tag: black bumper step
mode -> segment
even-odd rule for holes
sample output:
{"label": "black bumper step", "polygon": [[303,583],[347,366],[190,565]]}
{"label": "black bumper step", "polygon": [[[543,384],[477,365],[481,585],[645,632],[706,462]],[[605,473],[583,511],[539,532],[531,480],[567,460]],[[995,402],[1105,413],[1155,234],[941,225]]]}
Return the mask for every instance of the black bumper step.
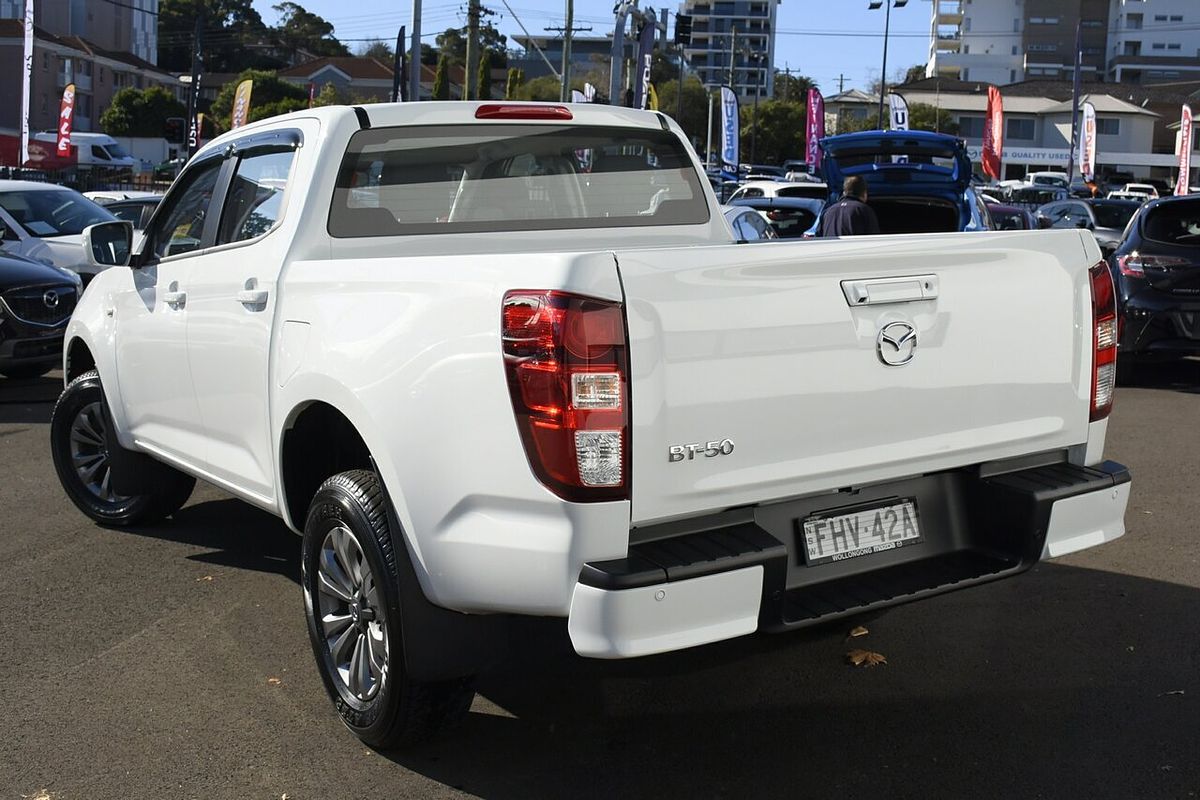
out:
{"label": "black bumper step", "polygon": [[[1094,468],[1060,463],[982,477],[967,471],[957,471],[954,480],[937,484],[951,487],[943,500],[958,511],[945,517],[956,531],[943,536],[940,553],[935,548],[899,563],[872,566],[871,555],[850,561],[865,568],[851,574],[833,575],[826,565],[805,566],[795,532],[768,531],[755,522],[745,522],[631,544],[626,558],[584,564],[579,580],[583,584],[610,591],[658,585],[759,565],[764,568],[760,629],[777,630],[800,627],[915,600],[1020,573],[1037,562],[1044,545],[1052,507],[1056,501],[1109,488],[1130,481],[1128,469],[1110,460]],[[794,527],[811,511],[813,500],[798,502]]]}

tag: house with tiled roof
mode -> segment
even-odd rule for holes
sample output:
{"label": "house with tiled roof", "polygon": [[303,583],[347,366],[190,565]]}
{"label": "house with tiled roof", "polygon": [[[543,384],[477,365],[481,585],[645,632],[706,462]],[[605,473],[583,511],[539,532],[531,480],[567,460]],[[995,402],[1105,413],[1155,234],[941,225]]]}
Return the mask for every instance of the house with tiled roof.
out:
{"label": "house with tiled roof", "polygon": [[[317,94],[325,85],[332,84],[341,96],[368,102],[384,102],[390,99],[393,82],[393,63],[373,57],[359,56],[355,57],[321,57],[278,71],[279,78],[304,86],[312,85]],[[451,67],[448,73],[450,100],[461,99],[465,75],[464,67],[457,65]],[[421,64],[421,100],[431,100],[436,72],[435,65]],[[494,97],[502,96],[507,70],[493,67],[491,77]]]}

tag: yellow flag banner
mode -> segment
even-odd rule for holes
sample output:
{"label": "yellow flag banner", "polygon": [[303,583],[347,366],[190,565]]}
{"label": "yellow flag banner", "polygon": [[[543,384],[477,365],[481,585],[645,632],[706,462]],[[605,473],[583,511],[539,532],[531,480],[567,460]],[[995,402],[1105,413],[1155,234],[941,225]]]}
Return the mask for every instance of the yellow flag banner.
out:
{"label": "yellow flag banner", "polygon": [[250,107],[253,81],[248,79],[240,83],[237,87],[234,99],[231,118],[231,128],[237,128],[247,124]]}
{"label": "yellow flag banner", "polygon": [[656,111],[659,110],[659,104],[657,92],[653,84],[648,84],[648,98],[647,109]]}

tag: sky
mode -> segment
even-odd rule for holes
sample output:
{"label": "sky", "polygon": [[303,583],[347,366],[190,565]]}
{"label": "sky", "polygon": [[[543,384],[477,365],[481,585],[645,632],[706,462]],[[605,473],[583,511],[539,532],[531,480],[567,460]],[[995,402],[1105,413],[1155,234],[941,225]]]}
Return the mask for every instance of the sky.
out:
{"label": "sky", "polygon": [[[885,10],[868,11],[868,0],[783,0],[777,10],[776,68],[790,68],[814,79],[826,96],[838,92],[840,76],[844,76],[846,88],[865,88],[880,75]],[[412,24],[412,0],[301,0],[301,5],[335,24],[335,35],[354,51],[362,39],[379,38],[394,42],[399,26]],[[892,9],[888,53],[889,80],[900,70],[927,60],[930,0],[910,0],[904,8]],[[544,27],[564,25],[566,0],[506,0],[482,0],[483,5],[498,12],[490,19],[500,32],[510,37],[521,34],[520,20],[532,35],[545,35]],[[447,28],[465,26],[466,0],[423,0],[422,39],[432,45],[436,35]],[[576,0],[575,27],[591,26],[594,30],[581,36],[607,35],[614,25],[611,0]],[[277,0],[254,0],[254,5],[268,24],[273,24],[279,16],[271,7]],[[673,3],[664,5],[673,12],[677,6]],[[673,18],[668,32],[673,34]]]}

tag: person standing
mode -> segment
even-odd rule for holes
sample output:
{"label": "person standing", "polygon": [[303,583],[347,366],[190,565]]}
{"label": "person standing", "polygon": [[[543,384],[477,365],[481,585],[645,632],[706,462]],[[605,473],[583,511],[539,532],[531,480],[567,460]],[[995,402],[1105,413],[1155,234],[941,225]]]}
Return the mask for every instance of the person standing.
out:
{"label": "person standing", "polygon": [[866,181],[860,176],[850,176],[844,180],[842,198],[838,202],[826,209],[822,217],[819,234],[822,237],[832,237],[880,233],[878,219],[873,209],[867,204],[868,192]]}

